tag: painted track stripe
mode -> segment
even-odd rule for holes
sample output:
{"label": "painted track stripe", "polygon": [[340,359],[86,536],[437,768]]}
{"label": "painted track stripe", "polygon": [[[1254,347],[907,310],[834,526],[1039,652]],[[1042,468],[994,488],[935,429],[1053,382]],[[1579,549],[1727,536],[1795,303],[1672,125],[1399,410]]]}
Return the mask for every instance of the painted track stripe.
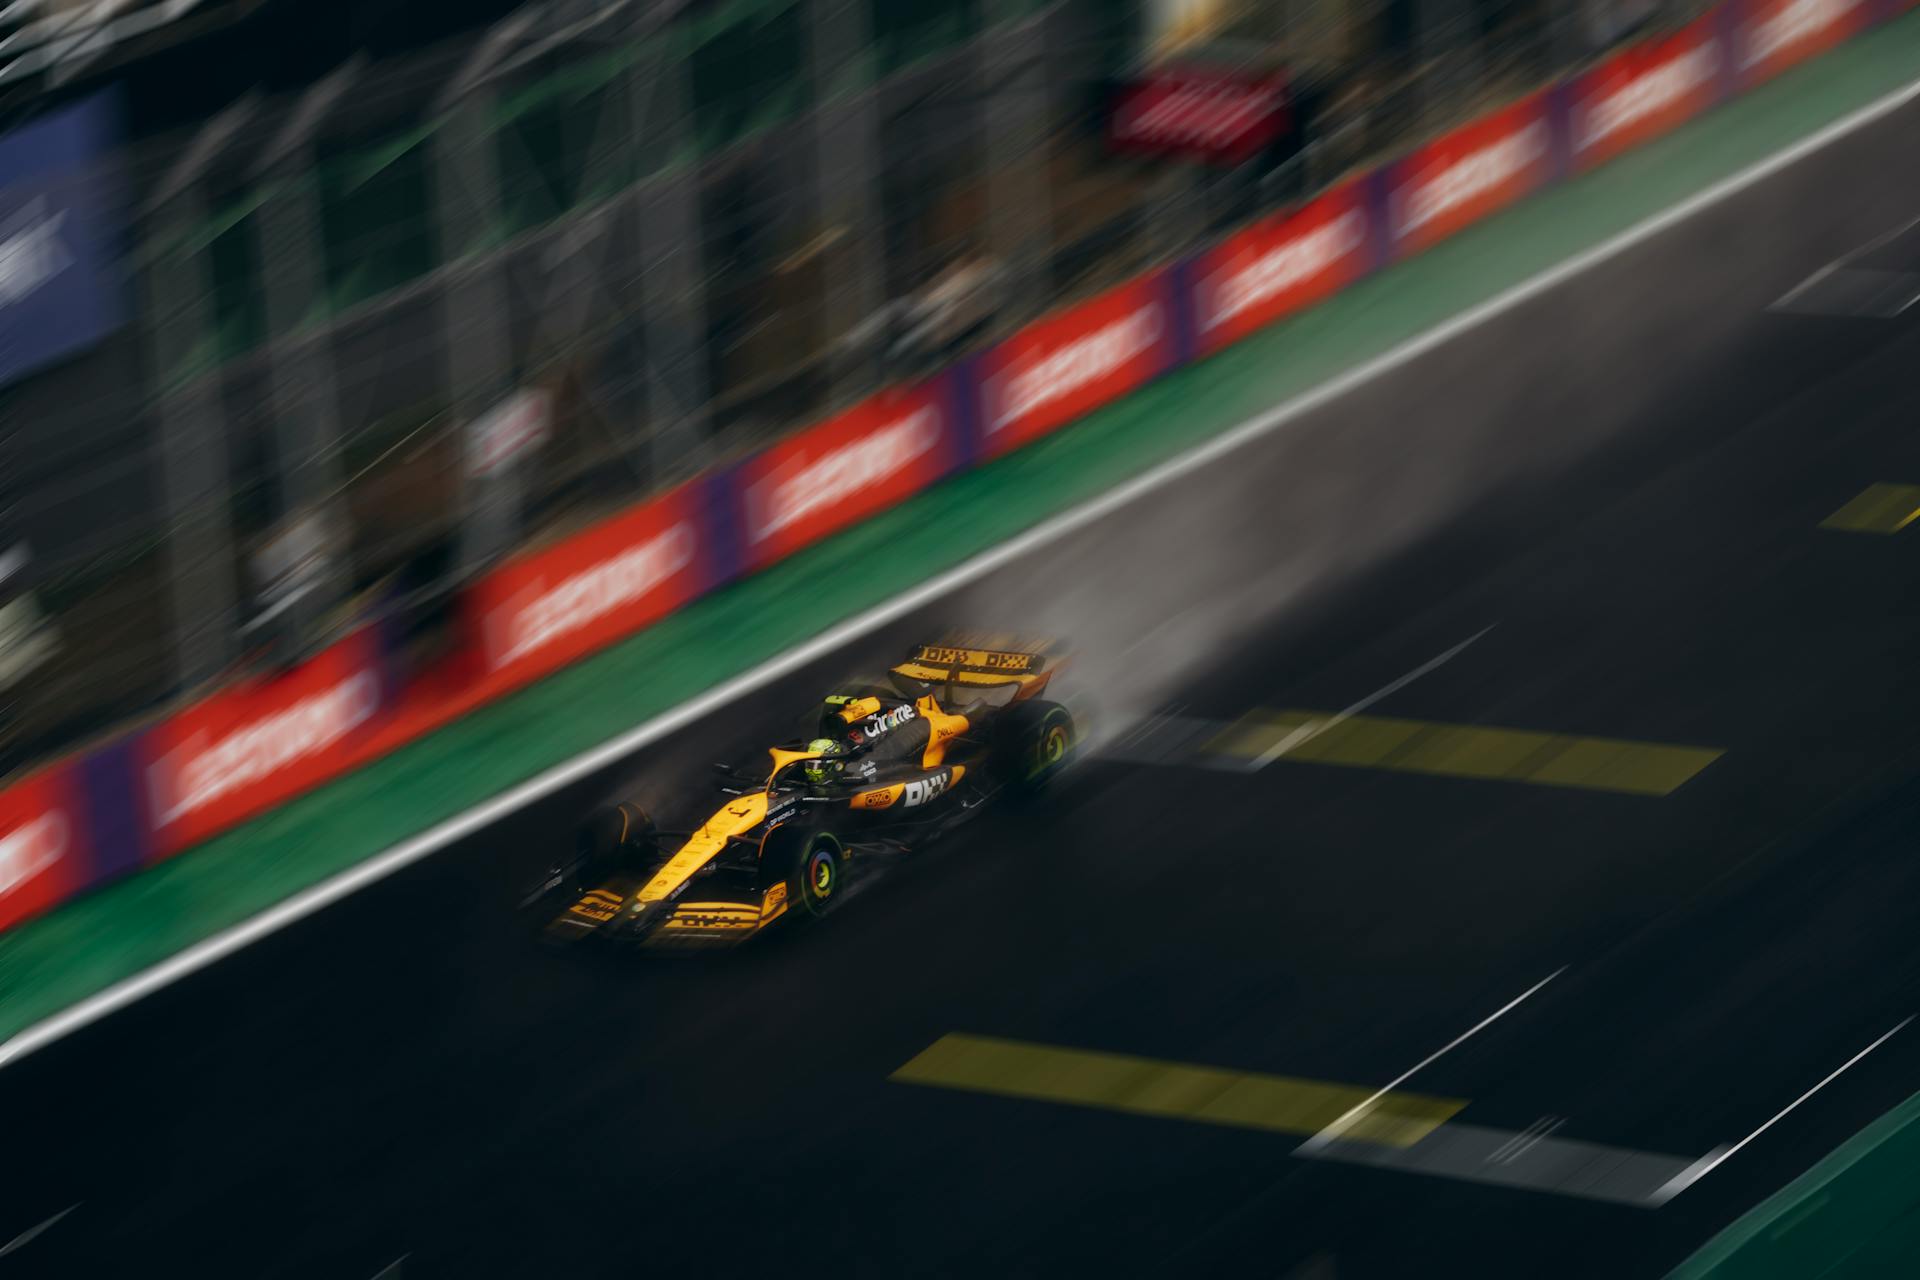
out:
{"label": "painted track stripe", "polygon": [[1819,528],[1841,532],[1891,534],[1904,530],[1920,513],[1920,485],[1876,483],[1870,486],[1819,523]]}
{"label": "painted track stripe", "polygon": [[892,1074],[892,1081],[1150,1116],[1308,1136],[1362,1110],[1342,1133],[1348,1142],[1404,1148],[1419,1142],[1466,1105],[1464,1100],[1398,1093],[1383,1097],[1364,1087],[963,1034],[948,1034]]}
{"label": "painted track stripe", "polygon": [[1293,710],[1250,714],[1198,749],[1202,754],[1247,759],[1254,768],[1283,756],[1290,761],[1654,796],[1670,795],[1724,754],[1718,749],[1564,735],[1526,730],[1352,715],[1336,722],[1317,712]]}
{"label": "painted track stripe", "polygon": [[888,601],[631,730],[349,869],[31,1026],[0,1046],[0,1066],[5,1066],[155,992],[543,798],[865,634],[1099,520],[1457,338],[1731,198],[1920,97],[1918,79],[1611,237],[1495,295],[1405,342],[1068,511],[1063,512]]}
{"label": "painted track stripe", "polygon": [[1556,1136],[1558,1116],[1519,1132],[1456,1122],[1465,1101],[1192,1064],[972,1035],[948,1034],[892,1074],[893,1082],[1114,1112],[1126,1115],[1315,1137],[1292,1151],[1298,1157],[1650,1208],[1660,1205],[1659,1190],[1694,1163],[1685,1157],[1614,1147]]}

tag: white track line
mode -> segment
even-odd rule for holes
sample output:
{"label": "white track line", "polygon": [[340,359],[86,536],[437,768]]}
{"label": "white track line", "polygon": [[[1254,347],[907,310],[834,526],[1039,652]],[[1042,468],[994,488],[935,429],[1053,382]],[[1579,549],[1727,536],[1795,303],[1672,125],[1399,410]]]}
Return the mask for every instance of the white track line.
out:
{"label": "white track line", "polygon": [[81,1206],[81,1202],[77,1202],[48,1219],[22,1233],[0,1248],[0,1258],[12,1253],[20,1249],[54,1226]]}
{"label": "white track line", "polygon": [[486,825],[532,803],[869,632],[1064,537],[1225,456],[1732,197],[1920,97],[1918,79],[1727,178],[1398,345],[1091,500],[1046,521],[654,719],[212,937],[33,1026],[0,1046],[0,1067],[17,1060],[407,866]]}
{"label": "white track line", "polygon": [[1841,255],[1821,268],[1770,305],[1769,310],[1789,308],[1791,302],[1805,292],[1854,259],[1879,249],[1920,223],[1920,217],[1916,217]]}
{"label": "white track line", "polygon": [[1311,1155],[1338,1139],[1345,1129],[1371,1109],[1381,1100],[1416,1074],[1515,1008],[1567,970],[1562,966],[1469,1029],[1426,1057],[1360,1103],[1349,1109],[1296,1148],[1296,1154]]}
{"label": "white track line", "polygon": [[1493,629],[1494,623],[1342,710],[1325,719],[1308,721],[1282,737],[1266,750],[1242,766],[1246,772],[1257,772],[1292,749],[1361,713],[1374,704],[1443,665]]}
{"label": "white track line", "polygon": [[1843,265],[1850,253],[1828,263],[1769,305],[1769,310],[1782,310],[1789,309],[1793,301],[1807,291],[1824,280]]}
{"label": "white track line", "polygon": [[1654,1203],[1665,1203],[1692,1185],[1760,1136],[1787,1115],[1914,1020],[1911,1015],[1880,1036],[1752,1132],[1733,1145],[1716,1148],[1655,1192]]}

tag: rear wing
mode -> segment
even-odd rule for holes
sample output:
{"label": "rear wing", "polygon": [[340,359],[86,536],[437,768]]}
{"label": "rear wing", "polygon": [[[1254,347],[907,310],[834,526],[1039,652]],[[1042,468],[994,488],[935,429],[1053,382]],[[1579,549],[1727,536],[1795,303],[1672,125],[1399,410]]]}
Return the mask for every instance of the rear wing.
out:
{"label": "rear wing", "polygon": [[1018,686],[1017,699],[1038,693],[1066,660],[1053,642],[964,637],[915,647],[908,660],[890,669],[895,676],[927,685],[979,689]]}

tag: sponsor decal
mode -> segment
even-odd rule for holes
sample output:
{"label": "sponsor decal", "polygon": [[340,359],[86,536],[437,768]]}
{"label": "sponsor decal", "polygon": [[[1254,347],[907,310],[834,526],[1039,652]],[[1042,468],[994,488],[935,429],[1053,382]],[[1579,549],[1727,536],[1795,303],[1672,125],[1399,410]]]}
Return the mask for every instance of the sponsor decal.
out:
{"label": "sponsor decal", "polygon": [[1668,131],[1712,104],[1725,61],[1725,50],[1715,31],[1713,18],[1707,18],[1666,39],[1650,41],[1625,49],[1574,82],[1570,90],[1571,147],[1574,166],[1584,169],[1598,165],[1622,151]]}
{"label": "sponsor decal", "polygon": [[950,397],[951,377],[942,377],[922,386],[884,392],[834,418],[771,447],[741,466],[745,555],[753,568],[769,564],[828,534],[897,503],[952,471],[960,461],[959,439]]}
{"label": "sponsor decal", "polygon": [[151,729],[142,740],[150,812],[160,854],[171,854],[343,772],[363,758],[359,748],[384,703],[371,633],[362,629],[284,676],[227,689]]}
{"label": "sponsor decal", "polygon": [[952,778],[952,770],[947,770],[921,780],[905,783],[903,793],[904,807],[915,807],[929,802],[943,794],[947,790]]}
{"label": "sponsor decal", "polygon": [[478,616],[484,643],[484,677],[493,678],[498,691],[522,684],[632,633],[695,597],[708,583],[701,488],[690,485],[608,519],[559,544],[509,560],[473,586],[467,606]]}
{"label": "sponsor decal", "polygon": [[1145,384],[1171,366],[1176,355],[1171,326],[1172,292],[1168,273],[1158,272],[1118,287],[1083,304],[1041,320],[989,351],[980,361],[985,452],[991,457],[1021,446]]}
{"label": "sponsor decal", "polygon": [[196,735],[186,746],[183,759],[171,757],[172,785],[165,795],[166,807],[157,809],[157,821],[164,826],[309,757],[326,751],[373,718],[380,706],[379,680],[371,670],[360,670],[331,687],[209,742],[205,734]]}
{"label": "sponsor decal", "polygon": [[104,93],[0,136],[0,385],[100,342],[124,320],[115,242],[120,233],[117,158],[117,102]]}
{"label": "sponsor decal", "polygon": [[918,652],[917,660],[929,665],[974,667],[998,671],[1024,671],[1031,668],[1035,659],[1033,654],[960,649],[924,645]]}
{"label": "sponsor decal", "polygon": [[938,407],[924,405],[866,435],[801,465],[796,471],[775,478],[756,514],[761,517],[751,533],[756,540],[770,537],[838,502],[843,502],[874,486],[882,485],[941,444],[944,426]]}
{"label": "sponsor decal", "polygon": [[1130,360],[1152,349],[1164,330],[1163,308],[1157,303],[1151,303],[1041,355],[1011,375],[987,429],[996,432],[1065,398],[1125,367]]}
{"label": "sponsor decal", "polygon": [[47,660],[56,651],[58,638],[55,627],[47,621],[28,582],[27,568],[31,561],[30,549],[23,541],[0,555],[0,691],[19,681]]}
{"label": "sponsor decal", "polygon": [[912,705],[902,705],[890,711],[871,716],[862,722],[859,731],[870,738],[879,736],[915,718],[918,713]]}
{"label": "sponsor decal", "polygon": [[1323,298],[1361,276],[1368,268],[1372,221],[1359,184],[1353,184],[1325,195],[1297,211],[1258,221],[1200,257],[1197,263],[1195,313],[1200,351],[1210,353]]}
{"label": "sponsor decal", "polygon": [[519,661],[543,648],[593,626],[604,617],[644,599],[692,563],[697,543],[690,526],[679,522],[649,540],[582,569],[549,586],[544,577],[536,579],[531,591],[503,621],[506,631],[506,646],[496,659],[497,667]]}
{"label": "sponsor decal", "polygon": [[1754,0],[1737,36],[1738,66],[1744,83],[1753,84],[1775,76],[1798,62],[1829,48],[1860,30],[1872,15],[1864,0]]}
{"label": "sponsor decal", "polygon": [[62,238],[61,229],[68,215],[66,210],[49,211],[45,198],[37,198],[0,225],[0,308],[24,301],[76,262]]}
{"label": "sponsor decal", "polygon": [[1441,137],[1400,162],[1391,170],[1390,221],[1397,253],[1416,252],[1534,191],[1552,177],[1551,134],[1543,95],[1536,94]]}
{"label": "sponsor decal", "polygon": [[0,899],[60,862],[69,850],[69,824],[64,813],[57,810],[44,813],[0,836]]}
{"label": "sponsor decal", "polygon": [[85,886],[93,877],[82,821],[79,789],[71,769],[59,766],[20,781],[0,793],[0,930],[47,910]]}
{"label": "sponsor decal", "polygon": [[546,442],[551,432],[551,395],[543,389],[521,390],[470,423],[467,434],[467,463],[469,474],[476,477],[487,477],[516,462]]}
{"label": "sponsor decal", "polygon": [[1365,216],[1360,210],[1349,210],[1337,219],[1287,239],[1261,252],[1241,269],[1221,282],[1205,321],[1210,326],[1229,321],[1252,308],[1260,306],[1277,296],[1295,291],[1304,282],[1323,274],[1336,261],[1361,249],[1365,236]]}
{"label": "sponsor decal", "polygon": [[1249,75],[1214,69],[1190,68],[1156,71],[1121,88],[1108,121],[1109,144],[1119,150],[1185,157],[1225,164],[1239,164],[1279,137],[1289,125],[1286,82],[1280,75]]}
{"label": "sponsor decal", "polygon": [[721,911],[708,908],[689,907],[677,910],[666,923],[670,929],[739,931],[757,928],[759,912],[749,904],[743,904],[738,912]]}
{"label": "sponsor decal", "polygon": [[965,717],[953,716],[944,719],[934,726],[930,746],[937,747],[959,735],[970,724]]}

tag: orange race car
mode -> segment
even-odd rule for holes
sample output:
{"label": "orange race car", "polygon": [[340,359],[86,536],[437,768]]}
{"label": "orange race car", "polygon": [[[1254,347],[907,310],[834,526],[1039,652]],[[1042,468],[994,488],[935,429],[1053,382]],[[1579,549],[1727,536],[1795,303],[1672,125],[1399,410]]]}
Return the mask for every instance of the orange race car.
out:
{"label": "orange race car", "polygon": [[1050,645],[960,638],[921,646],[880,681],[846,686],[822,700],[811,736],[772,746],[757,767],[717,766],[727,801],[690,831],[663,830],[639,802],[622,802],[596,812],[583,824],[573,857],[553,869],[530,901],[544,904],[546,936],[554,941],[614,940],[660,950],[735,945],[784,918],[818,918],[836,907],[870,860],[912,852],[966,819],[998,795],[1032,796],[1071,759],[1077,738],[1068,708],[1044,697],[1065,661]]}

